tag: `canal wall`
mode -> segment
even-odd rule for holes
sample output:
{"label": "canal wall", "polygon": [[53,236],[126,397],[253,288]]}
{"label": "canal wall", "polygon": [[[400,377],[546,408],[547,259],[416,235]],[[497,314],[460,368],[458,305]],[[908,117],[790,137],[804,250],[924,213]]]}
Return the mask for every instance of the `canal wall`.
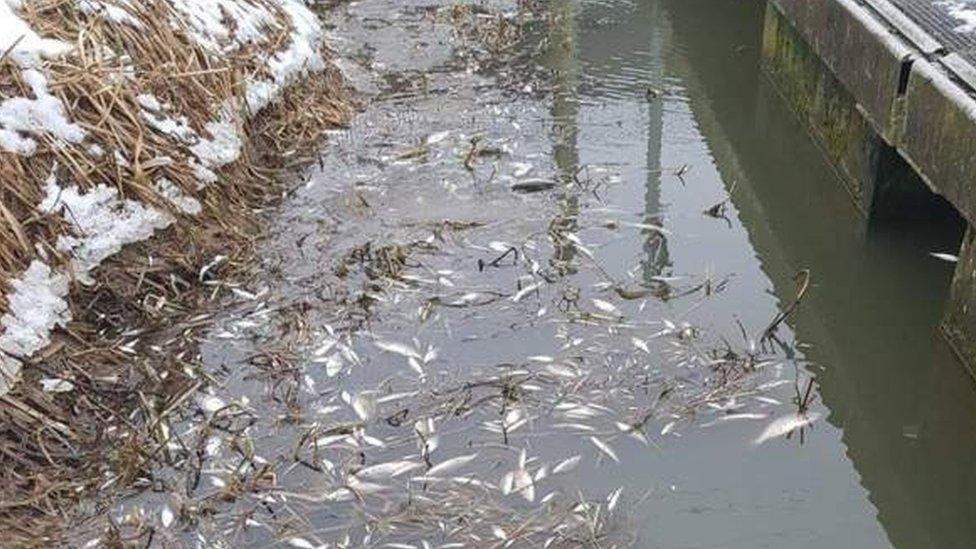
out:
{"label": "canal wall", "polygon": [[976,40],[955,31],[959,24],[928,0],[768,0],[765,15],[762,59],[766,73],[830,160],[860,210],[870,219],[886,217],[921,217],[931,215],[933,200],[946,201],[967,224],[943,325],[946,335],[972,374],[976,369],[976,157]]}

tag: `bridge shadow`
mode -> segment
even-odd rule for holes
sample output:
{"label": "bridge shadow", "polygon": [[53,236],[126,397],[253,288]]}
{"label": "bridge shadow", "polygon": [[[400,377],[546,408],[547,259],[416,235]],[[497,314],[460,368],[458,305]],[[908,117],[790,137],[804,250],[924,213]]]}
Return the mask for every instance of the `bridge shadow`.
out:
{"label": "bridge shadow", "polygon": [[[810,269],[816,286],[792,323],[800,341],[813,345],[805,354],[819,366],[815,371],[831,423],[843,430],[843,441],[892,544],[899,547],[972,547],[976,529],[976,393],[973,382],[949,350],[938,329],[954,266],[931,257],[929,253],[957,250],[962,228],[959,219],[940,209],[938,198],[917,215],[879,217],[869,224],[856,209],[841,184],[759,69],[763,3],[734,0],[661,0],[673,29],[674,49],[667,68],[687,83],[692,111],[728,189],[737,181],[732,200],[781,302],[791,301],[795,291],[793,275],[801,269]],[[885,197],[898,202],[898,194]]]}

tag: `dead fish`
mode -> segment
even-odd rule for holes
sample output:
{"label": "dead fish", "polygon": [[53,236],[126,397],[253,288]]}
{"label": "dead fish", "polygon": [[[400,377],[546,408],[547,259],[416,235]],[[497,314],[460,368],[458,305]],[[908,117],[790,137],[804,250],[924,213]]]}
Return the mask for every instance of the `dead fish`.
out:
{"label": "dead fish", "polygon": [[959,257],[956,255],[945,253],[935,252],[931,252],[930,256],[937,259],[951,263],[958,263]]}
{"label": "dead fish", "polygon": [[605,313],[615,316],[623,316],[617,307],[610,303],[606,301],[598,299],[591,299],[592,302],[596,308]]}
{"label": "dead fish", "polygon": [[475,460],[478,456],[478,454],[472,454],[449,459],[434,466],[427,472],[427,477],[436,477],[441,474],[455,470],[468,464]]}
{"label": "dead fish", "polygon": [[614,286],[612,288],[619,297],[626,300],[635,300],[650,296],[653,292],[653,290],[638,286]]}
{"label": "dead fish", "polygon": [[581,460],[581,456],[577,455],[563,461],[556,465],[553,469],[553,474],[560,474],[570,472],[577,467]]}
{"label": "dead fish", "polygon": [[406,161],[418,159],[426,157],[429,151],[426,145],[422,145],[414,148],[399,155],[395,157],[395,161]]}
{"label": "dead fish", "polygon": [[634,347],[642,351],[647,354],[651,354],[650,348],[645,341],[640,339],[636,337],[632,337],[632,343]]}
{"label": "dead fish", "polygon": [[761,434],[754,440],[754,444],[760,445],[772,439],[787,435],[798,429],[804,428],[819,419],[820,414],[816,413],[798,413],[787,415],[779,418],[769,424]]}
{"label": "dead fish", "polygon": [[450,131],[442,131],[429,135],[426,140],[426,145],[433,145],[438,143],[446,139],[450,135]]}
{"label": "dead fish", "polygon": [[523,498],[529,502],[535,501],[535,491],[534,480],[527,470],[521,468],[508,473],[502,478],[501,483],[502,493],[506,495],[511,494],[520,494]]}
{"label": "dead fish", "polygon": [[615,462],[620,463],[620,461],[616,453],[613,448],[603,441],[596,437],[592,436],[588,438],[601,452],[605,454],[609,457]]}
{"label": "dead fish", "polygon": [[420,352],[407,345],[400,343],[377,340],[373,342],[379,349],[388,352],[401,355],[407,357],[411,357],[419,359],[421,358]]}
{"label": "dead fish", "polygon": [[536,291],[540,289],[543,284],[539,282],[527,286],[523,288],[514,295],[511,299],[513,302],[518,303],[525,297],[531,293]]}
{"label": "dead fish", "polygon": [[511,184],[510,188],[513,192],[522,193],[533,193],[545,191],[555,188],[557,184],[555,181],[543,179],[528,179]]}
{"label": "dead fish", "polygon": [[376,465],[364,468],[357,472],[355,476],[362,480],[386,480],[397,477],[413,470],[421,467],[421,463],[404,460],[400,460]]}

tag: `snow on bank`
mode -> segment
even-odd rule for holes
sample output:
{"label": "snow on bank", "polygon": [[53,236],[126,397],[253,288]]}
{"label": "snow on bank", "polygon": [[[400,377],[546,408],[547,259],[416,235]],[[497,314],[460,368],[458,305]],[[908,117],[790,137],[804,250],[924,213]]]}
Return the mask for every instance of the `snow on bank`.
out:
{"label": "snow on bank", "polygon": [[[247,82],[244,106],[231,99],[215,107],[218,117],[205,125],[206,137],[191,128],[186,117],[147,93],[138,97],[144,121],[189,156],[201,189],[217,181],[216,171],[240,158],[244,140],[242,130],[245,116],[253,116],[271,104],[291,82],[302,76],[326,68],[319,49],[323,36],[321,24],[302,0],[269,0],[264,4],[243,0],[168,0],[177,26],[189,29],[191,38],[204,50],[221,57],[250,44],[265,42],[287,22],[290,41],[266,60],[267,76]],[[8,312],[0,320],[0,396],[4,396],[19,379],[23,362],[49,344],[51,331],[71,320],[68,304],[69,279],[91,283],[91,272],[102,262],[129,244],[144,240],[177,221],[168,211],[120,195],[116,188],[100,184],[86,191],[58,181],[53,174],[47,183],[46,197],[38,207],[41,214],[62,216],[72,233],[58,237],[57,247],[72,258],[68,272],[55,272],[41,260],[35,260],[18,279],[11,281]],[[23,157],[36,154],[39,139],[80,145],[88,136],[84,129],[70,121],[70,110],[49,92],[44,70],[45,61],[71,55],[72,45],[40,37],[18,14],[23,0],[0,0],[0,52],[9,52],[32,96],[10,98],[0,102],[0,149]],[[78,10],[118,23],[141,27],[132,0],[75,0]],[[151,187],[183,214],[196,215],[202,210],[200,202],[163,177]],[[103,150],[96,142],[89,150]],[[285,23],[275,7],[288,17]]]}
{"label": "snow on bank", "polygon": [[68,253],[72,260],[73,275],[83,283],[91,283],[90,272],[106,259],[119,252],[124,245],[148,239],[159,229],[164,229],[174,222],[174,218],[166,212],[135,200],[120,198],[117,189],[100,185],[82,194],[77,187],[61,188],[52,176],[48,182],[47,195],[38,208],[45,214],[59,213],[71,224],[74,235],[60,235],[57,243],[59,251]]}
{"label": "snow on bank", "polygon": [[5,329],[0,338],[0,396],[5,395],[20,377],[21,364],[17,357],[28,357],[41,350],[49,344],[51,331],[57,326],[64,326],[70,319],[70,312],[65,298],[68,292],[68,279],[63,275],[54,273],[47,265],[40,261],[34,261],[20,279],[12,282],[13,292],[7,296],[10,310],[0,320],[0,325]]}
{"label": "snow on bank", "polygon": [[950,16],[958,20],[961,24],[953,30],[960,33],[971,33],[976,32],[976,0],[948,0],[935,3],[945,8]]}
{"label": "snow on bank", "polygon": [[9,57],[21,68],[23,81],[29,86],[34,98],[14,97],[0,102],[0,149],[26,156],[35,154],[38,142],[24,134],[49,133],[62,140],[78,144],[86,134],[80,127],[68,121],[64,107],[58,99],[49,93],[46,79],[39,69],[42,60],[56,58],[69,52],[72,46],[60,41],[41,38],[19,17],[14,13],[14,9],[20,7],[20,0],[0,0],[0,52],[8,52]]}

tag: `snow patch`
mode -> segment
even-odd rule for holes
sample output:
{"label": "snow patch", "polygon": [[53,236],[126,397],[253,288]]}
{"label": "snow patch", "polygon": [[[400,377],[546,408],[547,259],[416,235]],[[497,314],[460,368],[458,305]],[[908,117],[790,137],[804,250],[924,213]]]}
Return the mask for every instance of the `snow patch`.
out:
{"label": "snow patch", "polygon": [[950,16],[958,20],[961,24],[953,29],[959,33],[973,33],[976,29],[976,1],[972,0],[950,0],[935,3],[945,8]]}
{"label": "snow patch", "polygon": [[[131,15],[131,13],[119,5],[108,3],[101,0],[77,0],[77,6],[83,13],[90,14],[97,14],[113,22],[121,24],[127,24],[137,28],[143,28],[142,23],[137,19]],[[127,0],[115,0],[121,4],[131,9],[132,7]]]}
{"label": "snow patch", "polygon": [[[291,20],[292,30],[287,47],[271,56],[267,64],[271,78],[253,80],[247,83],[244,101],[247,113],[253,116],[261,112],[277,99],[285,88],[299,77],[324,69],[326,64],[318,49],[324,37],[319,19],[299,0],[274,0]],[[173,117],[166,113],[167,106],[151,95],[144,94],[137,97],[137,101],[142,108],[142,116],[151,127],[186,144],[199,163],[194,165],[195,174],[202,187],[215,182],[217,177],[214,171],[239,159],[242,151],[242,141],[237,114],[243,110],[237,101],[229,100],[222,106],[220,119],[207,123],[204,129],[212,137],[208,139],[201,136],[190,126],[186,117]],[[230,0],[207,0],[198,5],[189,21],[197,31],[196,38],[202,46],[218,52],[217,39],[230,40],[239,45],[248,41],[255,41],[266,36],[260,29],[275,25],[274,15],[264,8],[250,4],[238,4]],[[188,1],[174,0],[174,8],[188,14]],[[234,20],[235,31],[226,28],[224,15]],[[204,37],[198,33],[204,28],[211,30]],[[220,6],[227,9],[222,13]]]}
{"label": "snow patch", "polygon": [[54,273],[48,265],[40,261],[34,261],[20,279],[12,282],[12,292],[8,296],[9,312],[0,319],[0,325],[4,330],[0,338],[0,396],[5,395],[20,378],[21,362],[50,344],[50,333],[57,326],[64,326],[72,319],[66,299],[69,287],[67,277]]}
{"label": "snow patch", "polygon": [[42,38],[31,29],[26,22],[17,15],[14,10],[21,7],[21,0],[0,0],[0,52],[6,52],[21,67],[34,66],[39,59],[51,59],[62,55],[71,50],[71,46],[63,41]]}
{"label": "snow patch", "polygon": [[225,116],[222,121],[208,123],[204,128],[212,136],[211,140],[200,138],[198,143],[190,147],[191,152],[200,160],[204,167],[214,169],[225,166],[237,160],[240,156],[242,145],[240,135],[236,125],[231,122],[231,117]]}
{"label": "snow patch", "polygon": [[177,118],[170,117],[165,114],[163,106],[159,104],[155,97],[146,94],[138,96],[137,100],[143,108],[141,115],[148,125],[163,134],[176,138],[179,143],[192,143],[198,140],[198,135],[189,125],[188,119],[184,116]]}
{"label": "snow patch", "polygon": [[[276,21],[273,13],[258,5],[232,0],[172,0],[173,7],[181,16],[181,22],[188,25],[194,38],[200,46],[215,54],[227,53],[248,43],[259,41],[266,37],[265,28],[276,27]],[[291,2],[296,0],[285,0]]]}
{"label": "snow patch", "polygon": [[48,181],[47,195],[38,208],[45,213],[60,213],[73,229],[75,235],[58,237],[58,250],[71,254],[73,275],[83,283],[93,283],[89,275],[101,262],[120,251],[124,245],[148,239],[158,230],[166,228],[174,222],[174,218],[166,212],[134,200],[120,198],[117,189],[100,185],[83,194],[77,187],[61,188],[53,177]]}
{"label": "snow patch", "polygon": [[199,215],[202,211],[202,206],[196,198],[187,195],[174,183],[168,179],[163,178],[155,182],[154,189],[158,194],[169,202],[179,211],[185,214],[194,216]]}
{"label": "snow patch", "polygon": [[84,139],[86,133],[78,126],[68,121],[63,105],[59,99],[49,93],[46,78],[37,68],[42,59],[56,58],[71,50],[71,46],[61,41],[41,38],[13,10],[20,7],[20,0],[0,0],[0,52],[8,52],[9,57],[21,68],[23,81],[30,87],[33,97],[14,97],[0,101],[0,148],[8,152],[24,156],[34,155],[38,144],[31,135],[37,136],[48,133],[67,142],[78,143]]}
{"label": "snow patch", "polygon": [[48,133],[59,139],[72,143],[80,143],[86,134],[79,126],[68,121],[63,105],[59,99],[48,93],[46,78],[36,69],[29,69],[22,72],[23,79],[31,86],[35,98],[16,97],[0,102],[0,144],[6,151],[25,156],[29,156],[35,153],[37,145],[35,140],[22,134],[40,135]]}

